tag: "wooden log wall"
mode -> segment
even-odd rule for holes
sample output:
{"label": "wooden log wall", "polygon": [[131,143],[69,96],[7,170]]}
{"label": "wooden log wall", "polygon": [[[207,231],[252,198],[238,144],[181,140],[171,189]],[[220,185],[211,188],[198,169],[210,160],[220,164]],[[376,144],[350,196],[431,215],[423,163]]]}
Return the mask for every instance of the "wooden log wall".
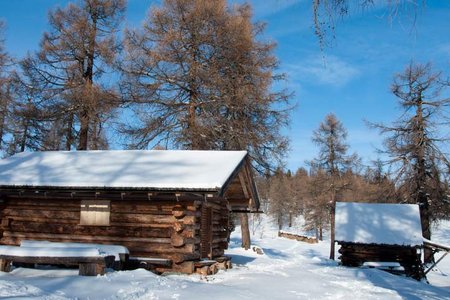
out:
{"label": "wooden log wall", "polygon": [[420,256],[417,252],[416,248],[412,247],[408,247],[384,245],[370,245],[364,244],[342,243],[339,252],[341,255],[340,259],[343,265],[348,266],[353,266],[355,267],[360,266],[365,262],[397,262],[404,267],[406,275],[419,280],[425,277],[423,267]]}
{"label": "wooden log wall", "polygon": [[[6,201],[2,199],[0,199],[0,215],[1,217],[2,212],[5,207],[5,203]],[[3,236],[2,223],[2,219],[0,218],[0,240]]]}
{"label": "wooden log wall", "polygon": [[131,256],[136,256],[166,258],[173,260],[175,263],[199,258],[199,239],[195,234],[199,227],[198,223],[199,213],[198,208],[199,204],[193,201],[177,204],[173,202],[137,201],[111,201],[110,226],[92,226],[80,225],[80,200],[57,199],[53,200],[39,199],[12,199],[6,201],[4,209],[0,212],[1,224],[0,231],[4,231],[0,243],[6,245],[19,245],[22,239],[55,241],[60,242],[90,242],[104,244],[118,244],[129,248]]}
{"label": "wooden log wall", "polygon": [[229,240],[228,215],[227,207],[222,199],[208,199],[208,201],[179,201],[111,200],[110,205],[110,226],[96,226],[80,225],[81,200],[71,199],[35,199],[16,198],[5,200],[2,207],[0,202],[0,244],[9,245],[20,245],[21,240],[45,240],[59,242],[78,242],[122,245],[128,248],[130,252],[130,256],[163,258],[173,260],[172,270],[187,272],[193,271],[192,263],[185,263],[190,262],[201,259],[201,228],[200,223],[202,206],[206,205],[211,208],[212,214],[211,222],[212,238],[212,258],[223,256]]}
{"label": "wooden log wall", "polygon": [[[211,245],[212,250],[211,257],[207,257],[213,259],[217,257],[221,257],[224,255],[224,251],[228,248],[229,236],[230,236],[229,223],[229,212],[226,206],[220,199],[208,199],[208,201],[202,205],[204,205],[211,208],[211,228],[212,232]],[[201,236],[200,231],[198,236]]]}

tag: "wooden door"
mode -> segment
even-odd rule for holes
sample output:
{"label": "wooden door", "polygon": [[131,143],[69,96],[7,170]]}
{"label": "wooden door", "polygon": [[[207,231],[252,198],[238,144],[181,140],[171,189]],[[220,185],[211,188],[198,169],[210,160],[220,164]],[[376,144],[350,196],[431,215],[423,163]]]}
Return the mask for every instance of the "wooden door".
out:
{"label": "wooden door", "polygon": [[206,204],[202,205],[201,214],[201,258],[205,258],[212,259],[212,232],[213,234],[212,227],[212,208],[210,207]]}

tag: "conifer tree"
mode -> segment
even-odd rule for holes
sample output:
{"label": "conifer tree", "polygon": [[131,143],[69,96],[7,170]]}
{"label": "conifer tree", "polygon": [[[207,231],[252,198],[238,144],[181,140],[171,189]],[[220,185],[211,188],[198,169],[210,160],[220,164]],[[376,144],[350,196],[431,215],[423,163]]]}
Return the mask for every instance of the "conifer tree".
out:
{"label": "conifer tree", "polygon": [[[445,131],[448,129],[448,120],[450,100],[442,95],[448,85],[440,72],[434,72],[430,64],[418,64],[411,62],[403,72],[395,76],[394,82],[391,87],[392,93],[396,96],[402,110],[401,116],[390,125],[378,124],[371,124],[386,136],[384,144],[385,148],[383,152],[390,157],[389,163],[394,169],[397,184],[405,202],[419,204],[422,226],[422,234],[427,240],[431,238],[430,222],[443,211],[448,211],[448,181],[450,166],[448,155],[445,151],[449,141]],[[425,250],[425,262],[432,262],[432,251]]]}
{"label": "conifer tree", "polygon": [[78,150],[86,150],[93,141],[89,138],[89,134],[98,129],[100,123],[104,122],[111,112],[118,104],[118,98],[113,88],[100,82],[100,78],[108,72],[120,48],[120,44],[115,37],[125,9],[125,0],[81,0],[75,4],[71,3],[65,8],[57,8],[49,13],[50,32],[44,33],[38,52],[30,55],[22,61],[21,66],[23,75],[19,79],[25,89],[31,90],[38,97],[33,97],[34,107],[41,107],[45,116],[57,126],[61,126],[60,130],[55,131],[60,137],[61,142],[52,144],[62,145],[69,151],[74,144]]}

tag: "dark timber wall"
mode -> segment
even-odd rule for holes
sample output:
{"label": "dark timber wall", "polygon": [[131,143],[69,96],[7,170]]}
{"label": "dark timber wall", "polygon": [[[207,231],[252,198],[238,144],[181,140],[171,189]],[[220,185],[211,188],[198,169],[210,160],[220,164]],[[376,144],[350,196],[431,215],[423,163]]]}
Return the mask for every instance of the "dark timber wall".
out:
{"label": "dark timber wall", "polygon": [[404,267],[406,275],[419,280],[425,277],[421,260],[420,255],[415,247],[390,245],[364,244],[338,242],[341,246],[339,252],[341,255],[340,259],[343,265],[357,267],[363,265],[364,262],[397,262]]}

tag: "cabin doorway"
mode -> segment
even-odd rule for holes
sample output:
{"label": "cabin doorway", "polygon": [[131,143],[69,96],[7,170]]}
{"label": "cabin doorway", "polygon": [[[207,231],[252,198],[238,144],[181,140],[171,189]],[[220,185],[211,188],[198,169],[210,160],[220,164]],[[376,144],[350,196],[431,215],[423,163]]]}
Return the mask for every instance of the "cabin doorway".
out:
{"label": "cabin doorway", "polygon": [[201,216],[201,258],[212,259],[212,238],[213,234],[212,227],[212,208],[206,204],[205,203],[202,207]]}

